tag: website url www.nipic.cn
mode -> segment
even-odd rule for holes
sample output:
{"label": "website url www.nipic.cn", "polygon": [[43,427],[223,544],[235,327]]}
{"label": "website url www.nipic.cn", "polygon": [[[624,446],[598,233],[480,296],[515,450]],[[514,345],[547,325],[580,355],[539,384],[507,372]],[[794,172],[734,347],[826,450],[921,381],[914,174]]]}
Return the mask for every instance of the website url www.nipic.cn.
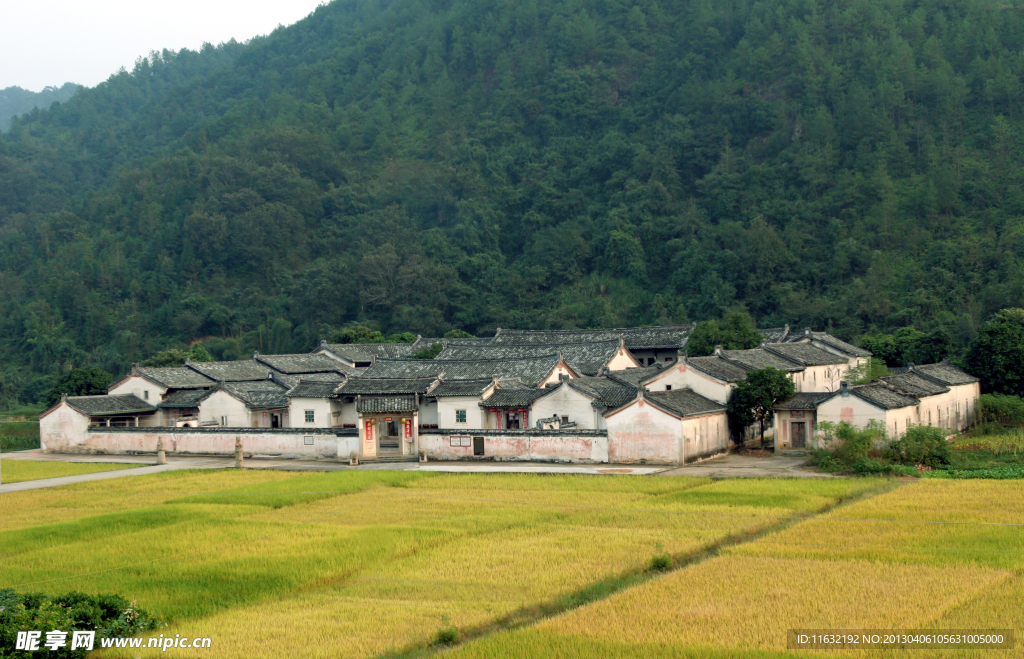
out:
{"label": "website url www.nipic.cn", "polygon": [[[53,630],[45,633],[38,631],[18,631],[16,641],[16,650],[33,651],[56,651],[66,647],[72,650],[93,650],[97,644],[95,631],[71,631]],[[99,648],[126,648],[139,649],[143,648],[158,649],[165,652],[170,649],[199,649],[211,647],[211,639],[207,637],[182,637],[179,633],[173,637],[161,635],[152,637],[111,637],[99,638]]]}

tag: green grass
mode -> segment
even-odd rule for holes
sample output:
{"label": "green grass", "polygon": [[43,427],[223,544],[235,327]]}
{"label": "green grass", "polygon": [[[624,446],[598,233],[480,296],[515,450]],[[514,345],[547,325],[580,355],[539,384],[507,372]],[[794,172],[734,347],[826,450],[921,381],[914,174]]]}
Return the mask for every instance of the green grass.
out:
{"label": "green grass", "polygon": [[0,411],[0,419],[27,417],[25,418],[36,417],[47,408],[43,405],[27,405]]}
{"label": "green grass", "polygon": [[5,484],[44,479],[133,468],[143,465],[131,465],[107,463],[78,463],[20,460],[9,460],[0,460],[0,482]]}
{"label": "green grass", "polygon": [[1024,470],[1024,431],[1013,429],[1003,433],[974,436],[967,436],[956,438],[953,443],[952,462],[950,469],[956,471],[981,470],[996,469],[1009,467]]}
{"label": "green grass", "polygon": [[651,577],[649,566],[654,556],[669,555],[676,561],[817,510],[879,484],[869,479],[825,481],[710,480],[624,476],[471,475],[362,471],[305,474],[227,470],[216,472],[177,472],[3,496],[0,504],[0,582],[21,590],[115,592],[172,624],[162,632],[216,637],[218,656],[251,658],[261,656],[364,657],[433,647],[439,630],[454,628],[463,639],[514,620],[527,621],[598,599]]}
{"label": "green grass", "polygon": [[0,423],[0,452],[15,451],[40,448],[39,426],[38,421],[5,421]]}

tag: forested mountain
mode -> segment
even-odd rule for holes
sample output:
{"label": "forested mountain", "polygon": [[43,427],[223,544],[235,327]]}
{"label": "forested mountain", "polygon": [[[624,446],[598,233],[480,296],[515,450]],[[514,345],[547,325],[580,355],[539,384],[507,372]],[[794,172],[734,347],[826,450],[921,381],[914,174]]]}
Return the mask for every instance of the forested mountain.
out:
{"label": "forested mountain", "polygon": [[47,108],[55,102],[67,102],[75,93],[79,86],[74,83],[69,82],[59,87],[46,87],[40,92],[32,92],[16,86],[0,89],[0,131],[8,130],[11,117],[30,112],[36,108]]}
{"label": "forested mountain", "polygon": [[913,323],[920,330],[944,329],[962,345],[990,311],[1020,304],[1024,285],[1024,181],[1022,163],[1024,4],[983,0],[727,0],[718,2],[667,0],[336,0],[299,23],[252,42],[155,56],[58,106],[15,121],[0,143],[0,397],[35,398],[61,371],[90,362],[115,372],[163,347],[216,336],[221,358],[249,351],[307,350],[326,332],[357,320],[388,332],[409,330],[435,336],[455,326],[479,334],[502,327],[593,327],[701,320],[743,307],[762,325],[814,325],[848,339]]}

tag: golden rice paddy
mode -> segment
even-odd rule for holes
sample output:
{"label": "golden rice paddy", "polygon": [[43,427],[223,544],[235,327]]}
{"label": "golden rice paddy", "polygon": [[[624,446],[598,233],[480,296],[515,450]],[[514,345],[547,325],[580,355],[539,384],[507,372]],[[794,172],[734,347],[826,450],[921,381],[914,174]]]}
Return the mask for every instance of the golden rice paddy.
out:
{"label": "golden rice paddy", "polygon": [[559,600],[608,579],[642,571],[655,554],[681,557],[706,549],[728,537],[742,537],[787,520],[803,517],[852,495],[878,487],[877,481],[711,481],[700,479],[617,476],[457,475],[367,471],[319,474],[226,471],[169,473],[7,495],[0,500],[0,582],[22,591],[61,593],[70,590],[119,593],[171,624],[160,633],[211,637],[217,657],[368,657],[427,644],[439,629],[452,626],[465,632],[495,623],[508,615]]}
{"label": "golden rice paddy", "polygon": [[[722,550],[719,556],[673,572],[525,629],[497,634],[467,644],[452,654],[460,659],[519,656],[606,657],[747,656],[765,657],[802,656],[826,652],[787,650],[787,629],[1007,629],[1024,630],[1024,489],[1019,481],[943,481],[921,480]],[[856,657],[991,657],[993,650],[952,650],[862,650],[837,653]],[[1019,647],[1000,656],[1023,656]]]}
{"label": "golden rice paddy", "polygon": [[141,466],[130,464],[95,463],[44,462],[14,459],[0,459],[0,483],[7,484],[35,480],[94,473],[133,468]]}

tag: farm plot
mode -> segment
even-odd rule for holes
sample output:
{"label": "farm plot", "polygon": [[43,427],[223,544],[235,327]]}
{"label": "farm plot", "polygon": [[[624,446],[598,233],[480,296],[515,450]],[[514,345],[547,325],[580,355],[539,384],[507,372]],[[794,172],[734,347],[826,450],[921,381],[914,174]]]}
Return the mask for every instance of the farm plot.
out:
{"label": "farm plot", "polygon": [[[1019,604],[1024,598],[1024,495],[1020,482],[986,481],[919,481],[727,549],[718,557],[686,568],[528,628],[471,642],[453,654],[460,659],[557,654],[562,657],[609,656],[797,656],[786,651],[787,629],[1022,629],[1024,616]],[[991,654],[988,650],[919,650],[904,652],[850,651],[849,656],[979,657]]]}
{"label": "farm plot", "polygon": [[[639,572],[658,553],[682,556],[823,507],[878,485],[873,481],[777,482],[781,487],[772,496],[760,481],[711,482],[701,479],[651,479],[632,477],[419,474],[411,472],[354,472],[323,474],[283,474],[276,471],[166,474],[106,483],[107,492],[76,485],[75,496],[53,491],[21,499],[13,521],[5,520],[0,536],[0,581],[19,590],[117,592],[172,624],[161,633],[212,637],[217,657],[291,656],[362,657],[426,644],[439,629],[453,626],[465,632]],[[33,513],[46,522],[30,524]]]}
{"label": "farm plot", "polygon": [[22,460],[3,460],[0,466],[0,481],[4,484],[60,477],[95,473],[139,467],[143,465],[126,464],[50,462]]}

